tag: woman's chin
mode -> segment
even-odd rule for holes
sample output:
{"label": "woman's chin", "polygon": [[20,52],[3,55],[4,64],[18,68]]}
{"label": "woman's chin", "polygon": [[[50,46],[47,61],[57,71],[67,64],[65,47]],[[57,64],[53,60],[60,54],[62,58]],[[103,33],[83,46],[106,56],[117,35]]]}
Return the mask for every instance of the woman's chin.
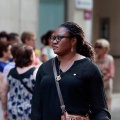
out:
{"label": "woman's chin", "polygon": [[56,54],[58,54],[60,53],[56,50],[54,50],[55,55]]}

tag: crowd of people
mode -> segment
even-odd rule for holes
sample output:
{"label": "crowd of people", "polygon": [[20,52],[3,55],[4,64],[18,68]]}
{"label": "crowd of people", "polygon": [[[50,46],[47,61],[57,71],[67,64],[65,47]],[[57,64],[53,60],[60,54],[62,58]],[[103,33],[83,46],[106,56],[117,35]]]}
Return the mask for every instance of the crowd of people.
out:
{"label": "crowd of people", "polygon": [[[110,120],[111,100],[113,81],[115,70],[114,64],[114,60],[112,56],[108,54],[110,47],[108,40],[100,39],[95,42],[95,47],[93,48],[91,44],[84,40],[84,33],[81,27],[75,23],[71,22],[66,22],[60,25],[56,30],[49,30],[40,38],[40,42],[44,45],[39,49],[39,53],[36,47],[36,37],[34,33],[27,31],[23,32],[21,36],[16,33],[8,33],[4,31],[0,32],[0,96],[2,107],[4,120],[66,120],[71,117],[76,119],[74,120],[81,120],[82,118],[86,120]],[[54,75],[53,64],[55,64],[57,76],[55,78]],[[55,80],[59,83],[60,90],[57,90]],[[61,104],[61,98],[59,95],[59,91],[63,99],[63,107]]]}

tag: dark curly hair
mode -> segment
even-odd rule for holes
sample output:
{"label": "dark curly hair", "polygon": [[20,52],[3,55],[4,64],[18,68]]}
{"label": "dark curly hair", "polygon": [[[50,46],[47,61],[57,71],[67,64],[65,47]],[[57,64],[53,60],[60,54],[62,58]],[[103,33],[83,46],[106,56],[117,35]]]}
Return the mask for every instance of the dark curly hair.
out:
{"label": "dark curly hair", "polygon": [[31,46],[21,45],[23,46],[20,46],[17,50],[15,57],[15,59],[16,67],[20,67],[21,68],[26,67],[30,65],[32,65],[33,61],[31,59],[32,53],[33,55],[33,50]]}
{"label": "dark curly hair", "polygon": [[94,49],[91,44],[84,40],[84,33],[81,27],[75,23],[73,22],[66,22],[62,24],[58,27],[63,27],[67,29],[69,34],[71,37],[75,37],[77,40],[77,49],[76,47],[77,53],[78,53],[84,56],[89,58],[94,61],[95,59],[95,54]]}
{"label": "dark curly hair", "polygon": [[[50,30],[45,33],[47,34],[44,34],[41,38],[41,42],[45,45],[49,45],[49,39],[53,33],[55,31],[52,30]],[[44,43],[43,41],[44,38]]]}

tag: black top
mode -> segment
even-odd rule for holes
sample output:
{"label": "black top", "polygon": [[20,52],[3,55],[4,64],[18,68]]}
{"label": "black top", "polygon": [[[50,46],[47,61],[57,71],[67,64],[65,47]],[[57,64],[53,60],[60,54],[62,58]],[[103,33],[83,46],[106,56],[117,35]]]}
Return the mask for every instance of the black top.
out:
{"label": "black top", "polygon": [[[107,109],[103,84],[102,77],[100,72],[97,67],[92,61],[87,58],[83,58],[85,59],[75,61],[73,65],[70,68],[70,69],[65,72],[61,74],[62,79],[59,82],[66,109],[69,114],[86,115],[86,112],[87,114],[90,109],[91,111],[93,120],[110,120],[110,115]],[[32,114],[31,116],[32,120],[60,120],[60,117],[62,113],[60,106],[60,102],[58,96],[55,82],[54,77],[52,65],[52,60],[48,60],[50,61],[45,62],[39,69],[37,74],[35,87],[34,90],[32,106]],[[57,72],[59,67],[57,56],[56,58],[56,64]]]}

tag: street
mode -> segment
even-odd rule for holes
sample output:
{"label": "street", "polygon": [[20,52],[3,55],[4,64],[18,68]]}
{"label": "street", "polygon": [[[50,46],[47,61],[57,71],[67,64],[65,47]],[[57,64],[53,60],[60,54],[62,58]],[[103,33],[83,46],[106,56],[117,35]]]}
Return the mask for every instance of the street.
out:
{"label": "street", "polygon": [[[113,94],[112,105],[112,109],[111,116],[112,116],[111,120],[120,120],[120,94]],[[3,120],[2,112],[1,107],[1,103],[0,105],[0,120]]]}

